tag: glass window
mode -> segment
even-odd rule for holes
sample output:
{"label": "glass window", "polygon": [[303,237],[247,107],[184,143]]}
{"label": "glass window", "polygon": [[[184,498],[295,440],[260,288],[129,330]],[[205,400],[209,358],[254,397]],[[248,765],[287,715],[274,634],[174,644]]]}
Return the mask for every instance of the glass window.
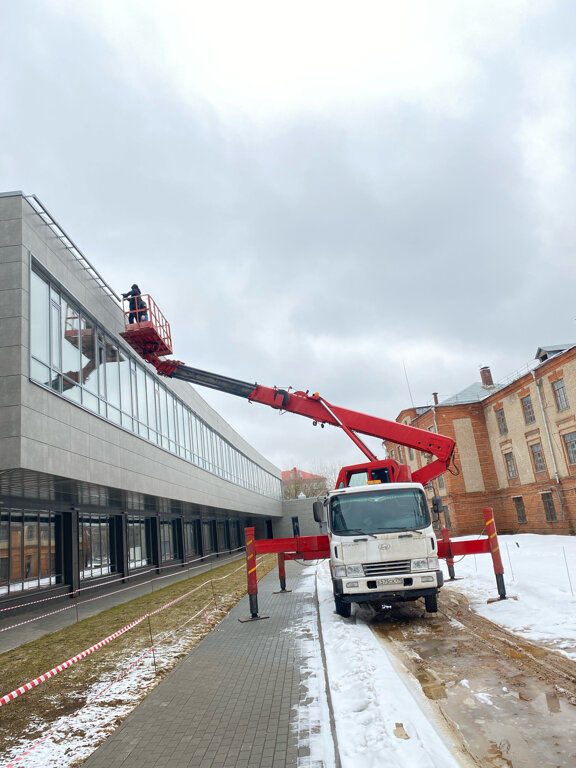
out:
{"label": "glass window", "polygon": [[62,370],[69,379],[77,383],[80,383],[80,317],[78,308],[70,303],[63,296],[62,303]]}
{"label": "glass window", "polygon": [[81,317],[80,322],[81,350],[82,382],[85,388],[94,395],[98,395],[98,378],[96,348],[95,344],[96,340],[96,332],[94,324],[89,318]]}
{"label": "glass window", "polygon": [[165,449],[169,447],[168,434],[168,415],[167,392],[162,386],[159,391],[161,423],[162,445]]}
{"label": "glass window", "polygon": [[105,400],[106,396],[106,383],[105,350],[105,340],[103,334],[99,331],[97,331],[96,336],[97,369],[98,387],[98,392],[101,398]]}
{"label": "glass window", "polygon": [[3,510],[0,514],[0,594],[37,588],[56,583],[55,542],[55,514],[48,512],[42,512],[15,510]]}
{"label": "glass window", "polygon": [[559,379],[552,383],[552,386],[557,406],[558,411],[567,410],[569,407],[569,402],[565,386],[564,379]]}
{"label": "glass window", "polygon": [[147,374],[146,377],[146,394],[147,400],[148,422],[151,429],[157,431],[156,403],[155,390],[156,385],[153,378]]}
{"label": "glass window", "polygon": [[0,514],[0,594],[6,593],[8,590],[10,567],[10,539],[9,532],[10,528],[9,521],[9,513],[3,510]]}
{"label": "glass window", "polygon": [[430,525],[431,519],[425,494],[421,491],[409,489],[392,491],[369,491],[333,497],[330,501],[330,522],[332,530],[335,534],[347,536],[420,529]]}
{"label": "glass window", "polygon": [[123,351],[121,351],[119,357],[120,392],[121,396],[121,408],[124,413],[130,416],[132,415],[132,401],[131,386],[130,365],[130,361]]}
{"label": "glass window", "polygon": [[527,521],[524,502],[523,497],[513,497],[517,519],[518,523],[525,524]]}
{"label": "glass window", "polygon": [[77,403],[81,403],[81,390],[77,383],[66,376],[62,377],[62,394],[69,399]]}
{"label": "glass window", "polygon": [[96,515],[82,514],[79,518],[79,526],[78,530],[79,544],[80,579],[92,578],[108,574],[116,570],[114,556],[112,519],[105,515]]}
{"label": "glass window", "polygon": [[523,411],[526,426],[535,422],[535,416],[532,403],[531,396],[529,395],[520,399]]}
{"label": "glass window", "polygon": [[537,473],[546,471],[546,466],[543,453],[541,443],[536,443],[529,446],[535,472]]}
{"label": "glass window", "polygon": [[61,325],[61,311],[59,297],[58,302],[50,301],[50,336],[51,358],[51,363],[54,368],[58,370],[62,370],[62,348]]}
{"label": "glass window", "polygon": [[32,358],[31,362],[30,375],[32,379],[48,387],[51,387],[52,381],[51,371],[49,367],[40,363]]}
{"label": "glass window", "polygon": [[512,452],[504,454],[504,458],[507,470],[508,477],[512,479],[518,477],[517,469],[514,457]]}
{"label": "glass window", "polygon": [[202,528],[203,550],[204,554],[208,554],[214,552],[215,543],[214,545],[213,527],[212,523],[208,521],[202,521]]}
{"label": "glass window", "polygon": [[507,425],[503,408],[495,410],[496,417],[500,435],[504,435],[508,433]]}
{"label": "glass window", "polygon": [[106,371],[107,393],[107,401],[116,408],[120,409],[120,390],[119,367],[119,355],[118,348],[108,340],[106,340]]}
{"label": "glass window", "polygon": [[137,391],[138,407],[138,418],[140,423],[139,430],[139,434],[146,437],[148,436],[147,428],[148,424],[147,411],[146,380],[146,375],[144,371],[140,366],[136,366]]}
{"label": "glass window", "polygon": [[553,498],[552,493],[548,492],[546,493],[542,493],[541,496],[544,507],[546,520],[549,522],[553,522],[557,521],[556,511]]}
{"label": "glass window", "polygon": [[188,557],[201,554],[200,539],[200,522],[197,520],[186,520],[184,524],[184,536],[186,552]]}
{"label": "glass window", "polygon": [[31,309],[30,313],[31,323],[31,349],[32,355],[45,363],[50,364],[49,308],[49,288],[48,283],[35,272],[31,272]]}
{"label": "glass window", "polygon": [[127,516],[128,540],[129,566],[130,569],[140,568],[151,563],[151,531],[152,519],[139,516],[131,516]]}
{"label": "glass window", "polygon": [[576,432],[572,432],[563,436],[566,447],[568,458],[568,463],[572,465],[572,464],[576,464]]}

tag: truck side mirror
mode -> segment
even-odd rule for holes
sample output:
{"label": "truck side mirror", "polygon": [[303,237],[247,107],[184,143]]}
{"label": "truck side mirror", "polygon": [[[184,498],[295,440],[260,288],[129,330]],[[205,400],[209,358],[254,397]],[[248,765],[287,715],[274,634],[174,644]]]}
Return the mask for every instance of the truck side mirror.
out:
{"label": "truck side mirror", "polygon": [[432,506],[433,516],[435,521],[440,521],[440,515],[442,511],[442,497],[434,495],[432,499]]}
{"label": "truck side mirror", "polygon": [[313,512],[314,520],[318,523],[322,523],[324,520],[324,507],[323,503],[319,501],[315,501],[313,504]]}

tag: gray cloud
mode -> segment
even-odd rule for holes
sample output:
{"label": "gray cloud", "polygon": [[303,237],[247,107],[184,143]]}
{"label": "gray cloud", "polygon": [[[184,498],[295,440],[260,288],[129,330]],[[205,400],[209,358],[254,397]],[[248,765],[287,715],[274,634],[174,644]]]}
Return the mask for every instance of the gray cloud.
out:
{"label": "gray cloud", "polygon": [[[102,25],[66,12],[66,6],[32,2],[5,9],[7,38],[0,52],[2,70],[0,144],[3,188],[37,193],[107,280],[121,290],[135,281],[154,294],[171,321],[179,360],[239,378],[318,391],[337,404],[393,419],[410,401],[404,367],[416,405],[430,402],[432,390],[447,396],[478,379],[478,367],[490,364],[498,380],[529,360],[538,345],[575,338],[573,301],[575,232],[572,211],[574,195],[574,23],[572,9],[561,3],[530,17],[518,10],[514,34],[499,42],[497,22],[482,49],[474,52],[472,72],[451,99],[420,98],[413,93],[369,101],[344,98],[336,107],[327,102],[265,117],[223,109],[196,93],[184,95],[158,66],[121,33],[103,36]],[[283,417],[211,392],[205,395],[257,447],[283,467],[329,459],[354,460],[358,455],[335,430],[317,430],[293,416]],[[162,47],[143,16],[143,31],[155,56],[162,57]]]}

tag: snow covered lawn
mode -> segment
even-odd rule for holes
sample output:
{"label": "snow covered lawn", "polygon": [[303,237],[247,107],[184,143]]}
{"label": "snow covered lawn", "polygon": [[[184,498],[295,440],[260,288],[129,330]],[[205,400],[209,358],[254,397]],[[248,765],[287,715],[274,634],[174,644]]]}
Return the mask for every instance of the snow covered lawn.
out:
{"label": "snow covered lawn", "polygon": [[[446,582],[445,588],[458,590],[466,595],[472,608],[479,614],[529,640],[560,652],[576,660],[576,537],[551,535],[520,534],[499,537],[507,595],[510,599],[487,604],[487,597],[498,597],[490,554],[468,556],[455,563],[456,582]],[[443,562],[445,578],[449,578]]]}

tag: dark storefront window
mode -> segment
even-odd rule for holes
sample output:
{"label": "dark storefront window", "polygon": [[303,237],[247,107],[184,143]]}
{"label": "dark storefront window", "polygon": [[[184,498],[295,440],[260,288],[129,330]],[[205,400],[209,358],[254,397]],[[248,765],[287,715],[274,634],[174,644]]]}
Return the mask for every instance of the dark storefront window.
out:
{"label": "dark storefront window", "polygon": [[5,510],[0,513],[0,594],[42,587],[57,583],[58,578],[56,572],[55,551],[56,533],[56,514],[46,511]]}
{"label": "dark storefront window", "polygon": [[129,568],[133,569],[145,566],[152,562],[151,555],[151,527],[153,519],[145,517],[128,515],[127,519],[128,535],[129,563]]}
{"label": "dark storefront window", "polygon": [[204,554],[209,554],[215,551],[215,545],[213,531],[214,526],[212,522],[206,521],[202,521],[202,530],[203,544]]}
{"label": "dark storefront window", "polygon": [[184,523],[184,531],[185,547],[187,555],[190,556],[196,554],[201,554],[200,537],[200,521],[196,520],[186,520]]}
{"label": "dark storefront window", "polygon": [[79,549],[80,577],[83,579],[97,577],[111,573],[116,570],[114,555],[113,531],[110,518],[106,515],[94,515],[82,514],[79,519]]}
{"label": "dark storefront window", "polygon": [[176,559],[179,557],[178,547],[177,526],[177,520],[162,520],[160,524],[161,553],[162,561],[166,561]]}

